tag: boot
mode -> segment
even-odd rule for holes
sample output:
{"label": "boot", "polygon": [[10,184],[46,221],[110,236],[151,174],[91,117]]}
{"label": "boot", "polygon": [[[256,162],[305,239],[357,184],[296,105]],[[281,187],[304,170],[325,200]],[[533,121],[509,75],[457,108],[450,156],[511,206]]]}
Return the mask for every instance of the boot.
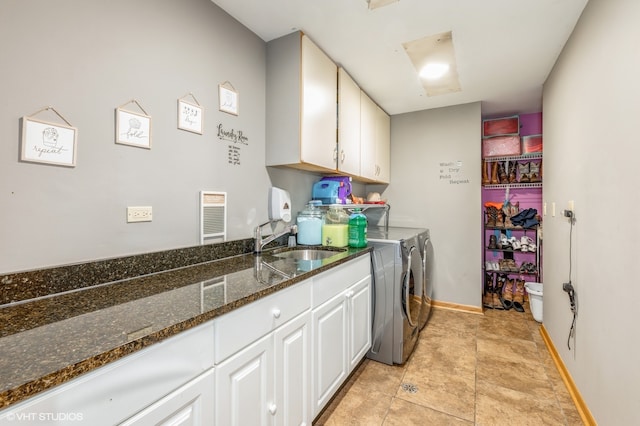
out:
{"label": "boot", "polygon": [[483,306],[487,308],[493,308],[493,280],[494,274],[489,272],[485,272],[485,279],[483,295]]}
{"label": "boot", "polygon": [[509,164],[508,170],[509,169],[508,175],[508,179],[509,183],[513,183],[517,182],[516,178],[517,162],[513,161]]}
{"label": "boot", "polygon": [[492,234],[491,236],[490,234],[488,249],[493,249],[493,250],[497,249],[497,240],[496,236]]}
{"label": "boot", "polygon": [[486,226],[489,227],[495,227],[496,225],[497,218],[498,212],[496,208],[492,206],[488,206],[486,210],[487,219]]}
{"label": "boot", "polygon": [[508,310],[513,307],[513,288],[515,279],[507,278],[505,283],[501,301],[504,309]]}
{"label": "boot", "polygon": [[518,163],[518,169],[520,177],[519,183],[528,183],[531,181],[529,176],[530,170],[530,166],[529,162],[525,162],[527,163]]}
{"label": "boot", "polygon": [[540,174],[540,167],[541,163],[539,162],[535,162],[531,161],[529,164],[530,172],[530,182],[539,182],[541,181]]}
{"label": "boot", "polygon": [[506,162],[498,162],[498,171],[499,183],[501,184],[505,184],[509,183],[509,181],[507,173],[505,167]]}
{"label": "boot", "polygon": [[498,184],[500,183],[498,179],[498,163],[496,162],[492,162],[491,165],[491,175],[490,184],[495,185],[493,184]]}
{"label": "boot", "polygon": [[524,312],[524,296],[525,286],[524,288],[525,281],[522,279],[515,279],[515,288],[516,286],[515,292],[513,296],[513,307],[516,311],[520,312]]}
{"label": "boot", "polygon": [[505,275],[499,274],[496,279],[496,282],[492,296],[492,304],[494,309],[505,309],[501,301],[501,295],[503,287],[505,283]]}
{"label": "boot", "polygon": [[482,163],[482,185],[488,185],[490,182],[489,176],[487,168],[487,164],[483,158]]}
{"label": "boot", "polygon": [[497,227],[504,228],[505,224],[505,217],[504,213],[502,209],[496,209],[496,213],[497,217],[495,226]]}

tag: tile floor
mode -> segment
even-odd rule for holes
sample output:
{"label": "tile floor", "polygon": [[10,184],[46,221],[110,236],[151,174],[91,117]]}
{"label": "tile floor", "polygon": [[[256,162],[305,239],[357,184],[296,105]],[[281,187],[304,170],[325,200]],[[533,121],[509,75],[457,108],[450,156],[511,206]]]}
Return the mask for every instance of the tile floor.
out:
{"label": "tile floor", "polygon": [[487,310],[484,315],[434,308],[432,316],[408,362],[402,366],[391,366],[366,359],[317,419],[314,425],[403,425],[583,425],[581,419],[540,335],[538,323],[533,320],[527,305],[527,312]]}

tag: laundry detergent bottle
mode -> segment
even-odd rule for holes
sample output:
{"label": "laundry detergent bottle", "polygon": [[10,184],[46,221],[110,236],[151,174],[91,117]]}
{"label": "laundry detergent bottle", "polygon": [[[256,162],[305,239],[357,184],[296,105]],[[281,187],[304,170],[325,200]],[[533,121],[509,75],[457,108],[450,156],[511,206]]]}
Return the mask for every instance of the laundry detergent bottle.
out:
{"label": "laundry detergent bottle", "polygon": [[362,213],[360,208],[355,208],[349,219],[348,233],[349,237],[348,243],[349,247],[362,248],[367,246],[367,220],[366,216]]}

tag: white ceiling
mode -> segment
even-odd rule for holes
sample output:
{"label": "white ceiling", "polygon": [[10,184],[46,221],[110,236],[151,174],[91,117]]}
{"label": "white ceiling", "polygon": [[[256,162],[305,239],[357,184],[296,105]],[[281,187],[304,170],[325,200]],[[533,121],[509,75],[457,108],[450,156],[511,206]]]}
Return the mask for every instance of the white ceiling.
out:
{"label": "white ceiling", "polygon": [[[481,101],[483,115],[536,112],[541,110],[542,86],[588,0],[402,0],[370,11],[365,0],[211,0],[263,39],[268,41],[301,29],[339,65],[344,67],[366,92],[389,114],[393,114]],[[403,43],[445,31],[452,31],[458,72],[462,91],[428,98],[410,60],[404,52]]]}

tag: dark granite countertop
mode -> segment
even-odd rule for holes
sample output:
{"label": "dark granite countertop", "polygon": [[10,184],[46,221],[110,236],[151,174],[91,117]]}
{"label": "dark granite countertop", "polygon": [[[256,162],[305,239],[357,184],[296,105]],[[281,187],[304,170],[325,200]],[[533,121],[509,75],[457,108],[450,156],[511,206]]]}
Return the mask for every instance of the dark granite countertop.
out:
{"label": "dark granite countertop", "polygon": [[[157,271],[109,282],[96,282],[89,285],[77,284],[48,293],[41,289],[34,297],[21,299],[16,285],[7,290],[14,282],[23,282],[24,294],[35,295],[29,285],[38,282],[41,287],[45,287],[42,273],[36,271],[24,278],[19,274],[0,276],[0,284],[5,284],[4,295],[11,293],[11,300],[0,300],[0,410],[45,390],[228,312],[359,256],[366,254],[371,250],[350,248],[327,259],[314,261],[299,261],[274,257],[272,251],[266,251],[261,255],[243,254]],[[62,275],[58,270],[46,276]],[[163,258],[171,257],[163,252]],[[96,268],[94,262],[88,267]],[[114,269],[101,265],[105,269]]]}

